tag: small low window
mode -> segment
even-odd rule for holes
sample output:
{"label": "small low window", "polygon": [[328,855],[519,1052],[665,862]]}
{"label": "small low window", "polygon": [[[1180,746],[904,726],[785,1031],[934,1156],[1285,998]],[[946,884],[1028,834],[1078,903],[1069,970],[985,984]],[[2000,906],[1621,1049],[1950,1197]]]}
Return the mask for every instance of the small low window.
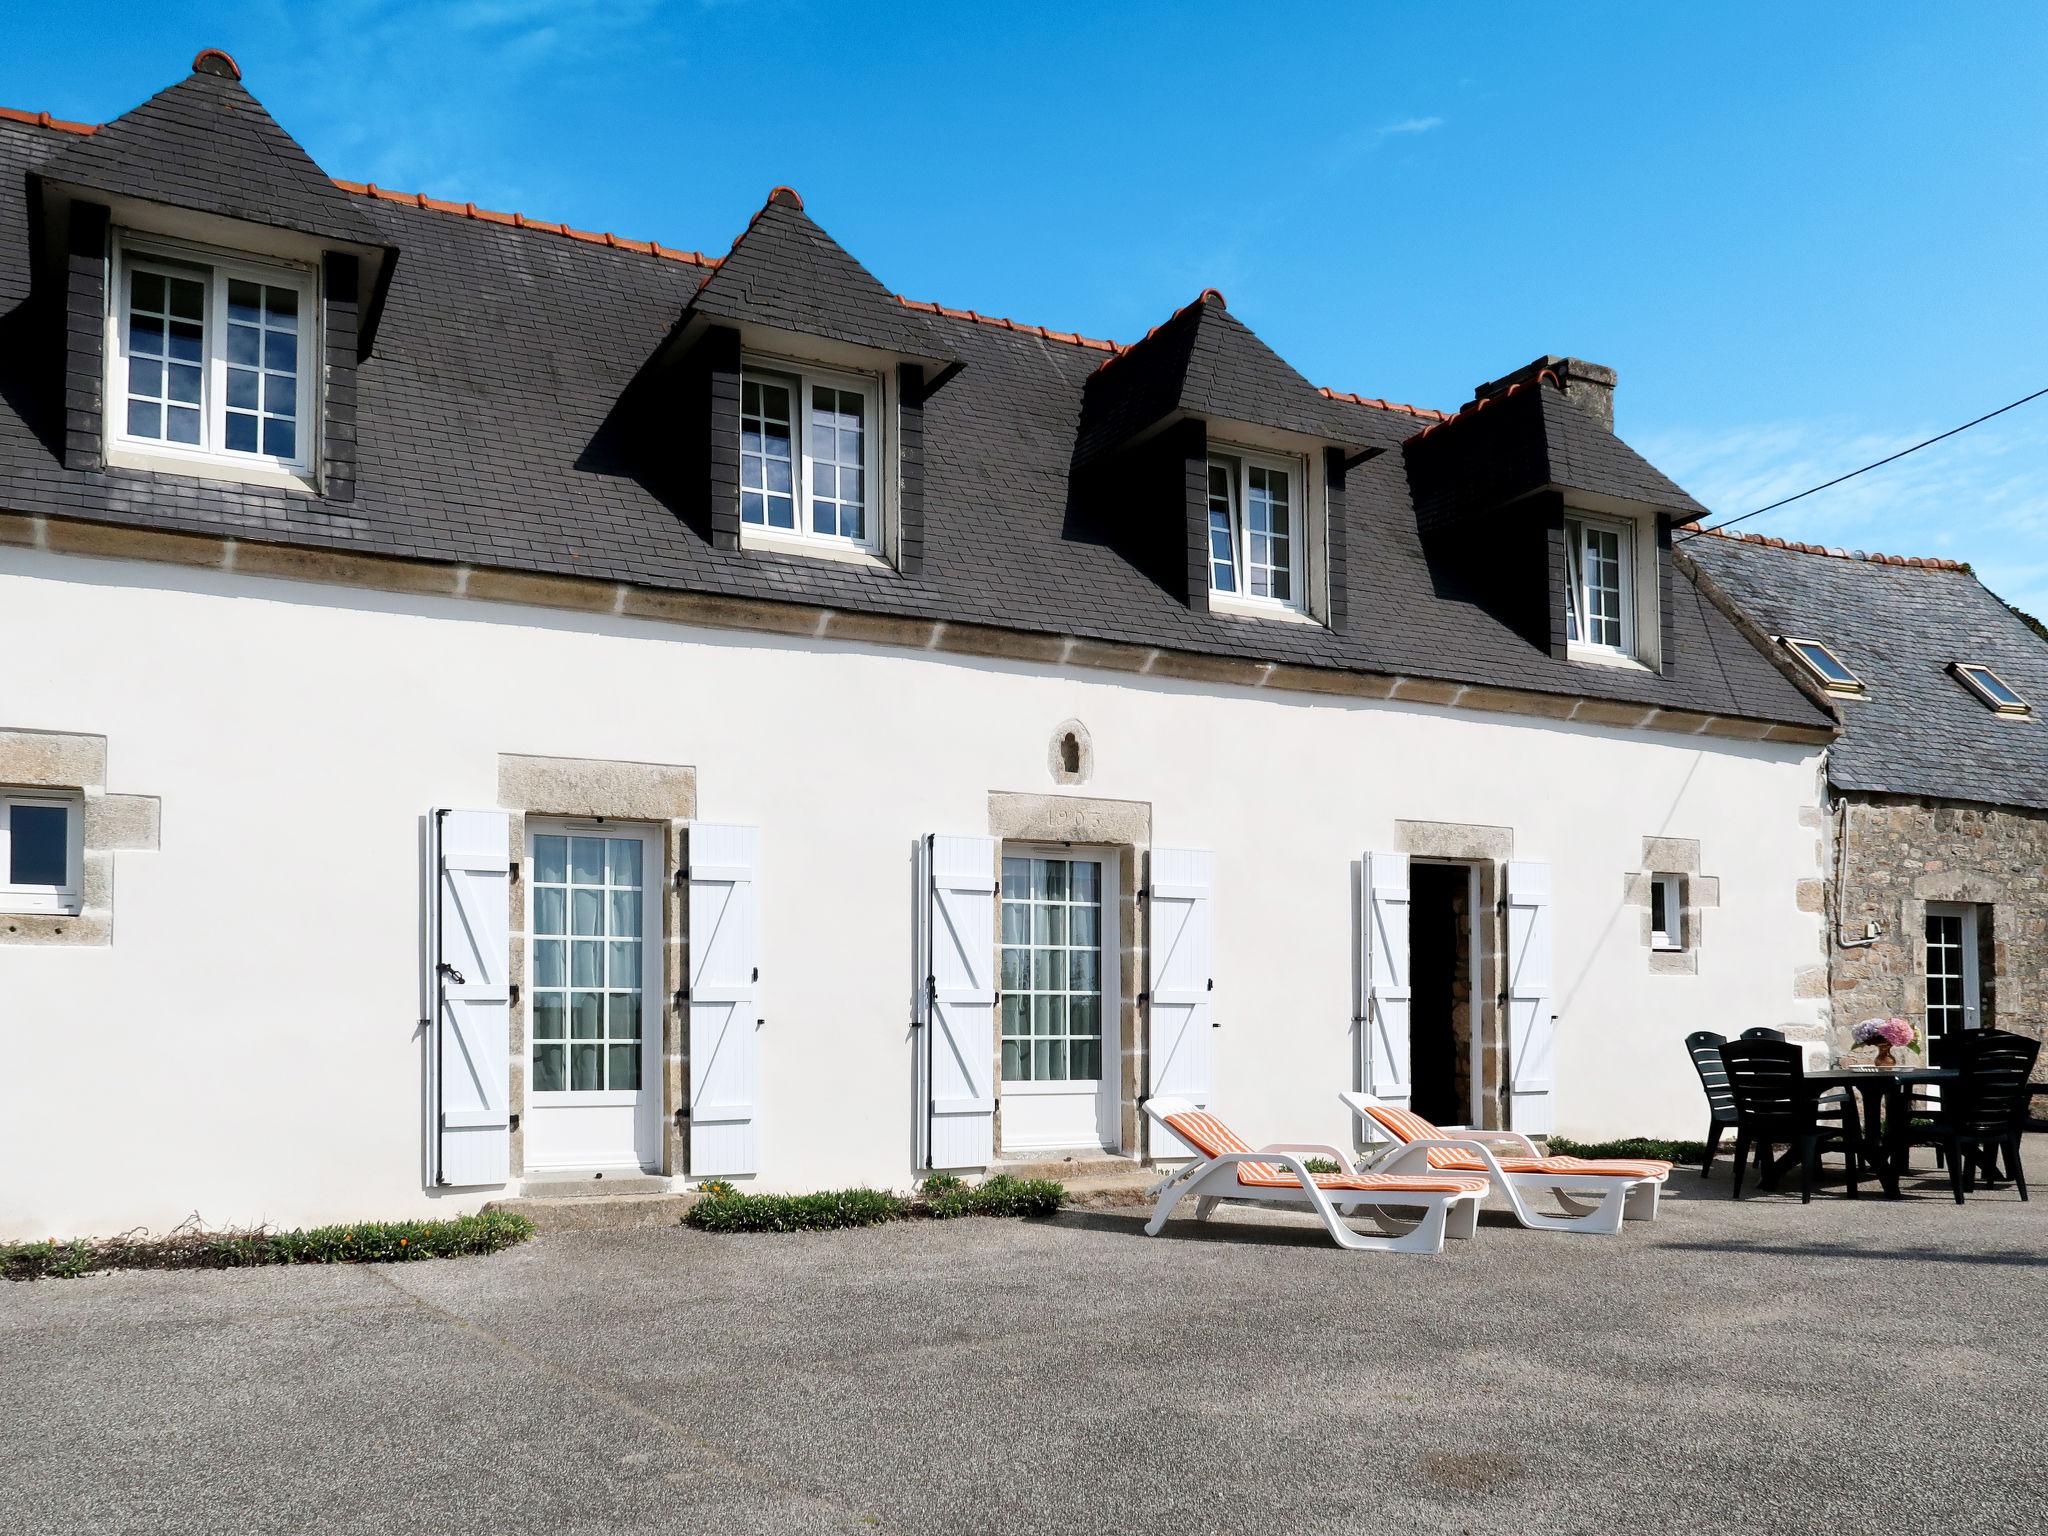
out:
{"label": "small low window", "polygon": [[82,857],[81,808],[76,800],[59,795],[27,792],[0,792],[0,909],[17,912],[76,912],[79,908]]}
{"label": "small low window", "polygon": [[1683,916],[1683,878],[1675,874],[1653,874],[1651,878],[1651,943],[1654,950],[1677,951],[1684,949]]}
{"label": "small low window", "polygon": [[1634,618],[1633,527],[1625,522],[1574,517],[1565,520],[1567,576],[1566,583],[1566,637],[1570,648],[1628,656],[1634,655]]}
{"label": "small low window", "polygon": [[215,260],[174,247],[124,241],[118,249],[112,296],[107,398],[112,442],[135,450],[299,473],[312,463],[310,322],[315,298],[313,275],[303,269],[237,260]]}
{"label": "small low window", "polygon": [[1846,696],[1860,696],[1866,692],[1865,685],[1830,648],[1817,640],[1783,637],[1781,642],[1795,658],[1831,693]]}
{"label": "small low window", "polygon": [[2031,713],[2031,705],[1986,665],[1956,662],[1950,667],[1954,675],[1986,704],[2000,714],[2023,716]]}
{"label": "small low window", "polygon": [[879,546],[879,389],[872,378],[774,371],[750,366],[743,372],[741,388],[740,498],[742,527],[772,539],[785,539],[874,552]]}
{"label": "small low window", "polygon": [[1304,513],[1299,467],[1288,460],[1247,455],[1214,454],[1208,462],[1209,549],[1212,592],[1299,611],[1304,608],[1303,547]]}

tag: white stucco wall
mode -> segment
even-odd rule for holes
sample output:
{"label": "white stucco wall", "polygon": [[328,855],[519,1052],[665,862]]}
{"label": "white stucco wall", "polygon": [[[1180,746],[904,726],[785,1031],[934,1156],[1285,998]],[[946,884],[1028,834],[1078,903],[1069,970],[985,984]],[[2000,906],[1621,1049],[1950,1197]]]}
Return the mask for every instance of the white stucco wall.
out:
{"label": "white stucco wall", "polygon": [[[476,1206],[493,1192],[421,1190],[418,816],[431,805],[493,806],[499,752],[695,764],[702,817],[762,827],[763,1188],[910,1182],[910,848],[927,831],[986,833],[989,790],[1057,792],[1046,769],[1049,733],[1071,716],[1092,732],[1096,775],[1078,793],[1151,802],[1155,843],[1215,852],[1216,1109],[1252,1139],[1350,1139],[1336,1092],[1354,1078],[1354,863],[1363,850],[1392,848],[1397,818],[1511,826],[1517,856],[1553,864],[1559,1132],[1700,1134],[1704,1108],[1680,1041],[1690,1029],[1815,1023],[1819,1004],[1793,1001],[1793,972],[1819,956],[1818,916],[1796,910],[1795,881],[1815,877],[1815,834],[1797,820],[1815,794],[1818,749],[1565,725],[1397,703],[1331,700],[430,598],[391,596],[173,567],[0,549],[0,727],[104,734],[111,790],[162,797],[161,850],[118,855],[111,948],[0,947],[0,1237],[166,1227],[196,1212],[210,1225],[387,1217]],[[1697,838],[1720,891],[1696,977],[1652,976],[1622,887],[1647,834]]]}

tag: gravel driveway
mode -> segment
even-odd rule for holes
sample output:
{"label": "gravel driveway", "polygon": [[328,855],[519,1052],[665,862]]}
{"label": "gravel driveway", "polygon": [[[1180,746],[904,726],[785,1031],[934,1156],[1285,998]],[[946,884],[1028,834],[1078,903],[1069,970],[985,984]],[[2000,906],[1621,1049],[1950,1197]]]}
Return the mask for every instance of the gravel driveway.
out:
{"label": "gravel driveway", "polygon": [[[1763,1197],[1728,1203],[1725,1181],[1678,1174],[1659,1223],[1605,1239],[1523,1231],[1486,1218],[1477,1239],[1434,1259],[1341,1252],[1298,1222],[1228,1212],[1148,1240],[1125,1213],[1074,1213],[1043,1223],[963,1221],[814,1236],[716,1238],[680,1229],[553,1236],[491,1258],[385,1267],[125,1274],[0,1287],[0,1530],[48,1530],[807,1531],[989,1532],[2039,1531],[2048,1525],[2041,1458],[2048,1415],[2048,1202],[1982,1191],[1960,1210],[1927,1178],[1904,1203]],[[2048,1137],[2030,1147],[2048,1185]]]}

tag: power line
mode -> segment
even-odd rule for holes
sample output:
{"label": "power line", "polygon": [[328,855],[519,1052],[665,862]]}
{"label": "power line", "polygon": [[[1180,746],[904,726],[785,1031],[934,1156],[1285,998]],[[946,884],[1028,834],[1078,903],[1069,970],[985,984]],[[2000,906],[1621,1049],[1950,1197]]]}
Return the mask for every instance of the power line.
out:
{"label": "power line", "polygon": [[1972,420],[1832,479],[1739,516],[1683,534],[1678,542],[1701,536],[1706,533],[1726,528],[1779,508],[1888,464],[1962,432],[2048,394],[2048,387],[2044,387]]}

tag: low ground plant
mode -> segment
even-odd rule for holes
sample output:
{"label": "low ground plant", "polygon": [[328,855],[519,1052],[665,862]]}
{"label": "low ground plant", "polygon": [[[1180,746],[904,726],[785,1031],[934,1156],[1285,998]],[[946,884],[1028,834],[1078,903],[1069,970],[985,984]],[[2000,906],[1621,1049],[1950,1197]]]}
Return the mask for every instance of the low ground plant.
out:
{"label": "low ground plant", "polygon": [[800,1232],[870,1226],[907,1218],[949,1219],[962,1216],[1021,1217],[1046,1216],[1056,1211],[1065,1198],[1064,1186],[1051,1180],[1022,1180],[1002,1174],[972,1186],[955,1175],[940,1173],[926,1178],[912,1197],[861,1187],[799,1195],[748,1194],[718,1180],[700,1187],[701,1198],[683,1218],[688,1225],[710,1232]]}
{"label": "low ground plant", "polygon": [[1563,1137],[1552,1136],[1545,1139],[1552,1155],[1607,1159],[1655,1159],[1681,1164],[1701,1162],[1706,1150],[1704,1142],[1639,1137],[1593,1142],[1582,1142]]}
{"label": "low ground plant", "polygon": [[491,1253],[531,1238],[535,1229],[525,1217],[503,1212],[484,1212],[445,1220],[347,1224],[277,1232],[260,1229],[211,1231],[189,1226],[161,1236],[133,1234],[110,1238],[0,1244],[0,1276],[8,1279],[73,1278],[92,1272],[120,1269],[225,1268],[264,1265],[407,1261]]}

